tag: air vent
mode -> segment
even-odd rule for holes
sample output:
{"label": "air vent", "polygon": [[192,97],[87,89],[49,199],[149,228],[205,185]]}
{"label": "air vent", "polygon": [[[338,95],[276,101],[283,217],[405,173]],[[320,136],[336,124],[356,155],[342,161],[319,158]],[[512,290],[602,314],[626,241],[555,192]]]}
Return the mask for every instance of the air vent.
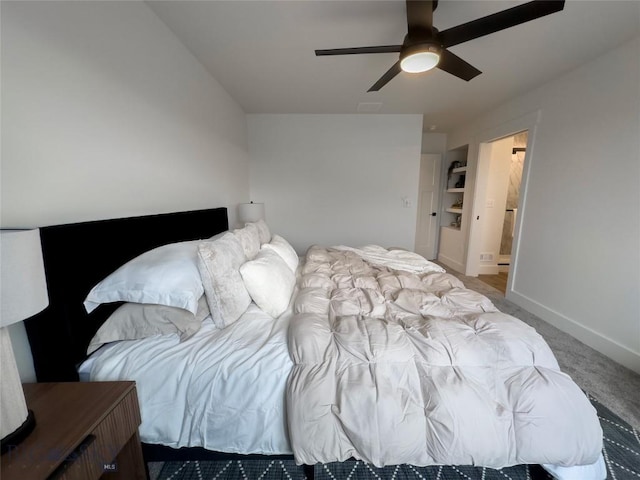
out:
{"label": "air vent", "polygon": [[382,106],[382,102],[360,102],[357,107],[357,112],[360,113],[375,113],[379,112]]}

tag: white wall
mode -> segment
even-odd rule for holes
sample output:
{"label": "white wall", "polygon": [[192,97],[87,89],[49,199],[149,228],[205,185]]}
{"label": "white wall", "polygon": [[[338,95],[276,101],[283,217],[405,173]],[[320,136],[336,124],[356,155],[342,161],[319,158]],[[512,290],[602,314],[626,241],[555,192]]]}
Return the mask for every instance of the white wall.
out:
{"label": "white wall", "polygon": [[[254,201],[265,202],[267,222],[275,233],[279,233],[289,240],[299,253],[303,253],[314,243],[325,245],[345,244],[354,246],[370,243],[414,249],[422,130],[422,115],[248,115],[251,196]],[[403,206],[403,196],[411,202],[409,209]]]}
{"label": "white wall", "polygon": [[539,88],[513,100],[449,135],[450,147],[474,142],[477,134],[538,110],[541,115],[527,160],[530,164],[524,211],[519,212],[523,226],[518,247],[517,270],[508,298],[634,370],[640,372],[640,143],[640,37]]}
{"label": "white wall", "polygon": [[[245,115],[237,103],[216,82],[143,2],[2,2],[1,7],[2,80],[1,173],[1,228],[33,227],[78,221],[203,208],[229,206],[230,221],[235,223],[236,204],[249,199],[248,158]],[[23,330],[12,333],[23,380],[33,380],[31,357]]]}
{"label": "white wall", "polygon": [[444,133],[424,132],[422,136],[422,153],[440,154],[444,157],[447,147],[447,135]]}
{"label": "white wall", "polygon": [[241,108],[206,71],[143,2],[8,2],[2,1],[2,146],[1,221],[3,227],[28,227],[113,217],[232,205],[229,214],[235,215],[235,204],[248,199],[248,157],[245,116]]}

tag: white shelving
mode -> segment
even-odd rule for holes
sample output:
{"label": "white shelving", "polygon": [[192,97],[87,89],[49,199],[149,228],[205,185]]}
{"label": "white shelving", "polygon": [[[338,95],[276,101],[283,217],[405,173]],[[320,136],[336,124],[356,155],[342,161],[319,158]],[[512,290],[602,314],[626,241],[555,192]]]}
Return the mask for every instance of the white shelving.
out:
{"label": "white shelving", "polygon": [[[451,228],[460,229],[462,219],[465,187],[467,167],[466,165],[453,168],[447,171],[447,187],[444,194],[443,203],[444,212],[452,215],[443,215],[444,219],[443,226],[447,226]],[[464,160],[456,158],[450,161],[452,166],[455,163],[461,163],[466,160],[466,156]]]}
{"label": "white shelving", "polygon": [[[447,266],[457,271],[464,271],[464,239],[465,235],[463,231],[466,227],[465,216],[469,212],[464,209],[468,169],[467,164],[468,144],[447,152],[443,170],[444,188],[441,199],[441,219],[440,238],[437,259]],[[458,164],[454,168],[450,168],[453,164]]]}

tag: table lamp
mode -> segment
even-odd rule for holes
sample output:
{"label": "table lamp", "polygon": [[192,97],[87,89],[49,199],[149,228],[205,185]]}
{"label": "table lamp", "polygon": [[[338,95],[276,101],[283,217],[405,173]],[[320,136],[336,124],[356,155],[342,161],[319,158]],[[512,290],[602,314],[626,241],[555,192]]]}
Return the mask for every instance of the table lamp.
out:
{"label": "table lamp", "polygon": [[32,411],[28,410],[14,355],[9,333],[6,327],[31,317],[48,306],[48,297],[39,230],[0,230],[0,419],[1,453],[3,454],[22,441],[29,435],[35,426],[35,419]]}
{"label": "table lamp", "polygon": [[249,203],[242,203],[238,205],[239,220],[242,225],[252,222],[256,222],[265,219],[265,207],[264,203],[257,203],[251,202]]}

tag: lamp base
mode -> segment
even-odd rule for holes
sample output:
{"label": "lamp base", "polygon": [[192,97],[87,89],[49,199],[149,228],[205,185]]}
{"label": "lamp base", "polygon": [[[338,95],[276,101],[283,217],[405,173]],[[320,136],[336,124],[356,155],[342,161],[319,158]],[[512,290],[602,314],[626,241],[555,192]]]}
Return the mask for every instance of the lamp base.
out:
{"label": "lamp base", "polygon": [[28,437],[35,427],[36,423],[34,414],[32,410],[28,410],[28,414],[26,419],[20,427],[0,440],[0,454],[4,454],[8,451],[12,449]]}

